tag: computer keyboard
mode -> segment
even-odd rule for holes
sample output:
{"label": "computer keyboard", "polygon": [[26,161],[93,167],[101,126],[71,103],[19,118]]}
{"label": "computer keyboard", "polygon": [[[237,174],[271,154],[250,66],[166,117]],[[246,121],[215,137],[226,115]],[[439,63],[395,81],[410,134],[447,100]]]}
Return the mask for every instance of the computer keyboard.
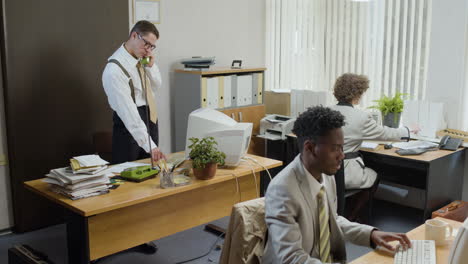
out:
{"label": "computer keyboard", "polygon": [[[419,155],[431,150],[431,149],[421,148],[414,148],[410,149],[402,149],[396,150],[396,153],[403,156],[406,155]],[[437,150],[435,149],[433,149],[433,150]]]}
{"label": "computer keyboard", "polygon": [[412,247],[405,250],[401,248],[398,249],[394,257],[394,264],[436,264],[436,255],[435,244],[433,240],[411,240]]}
{"label": "computer keyboard", "polygon": [[401,142],[393,143],[393,147],[396,147],[402,149],[406,149],[425,148],[431,148],[436,147],[439,145],[437,143],[426,141],[419,140],[415,140],[413,141],[405,142]]}

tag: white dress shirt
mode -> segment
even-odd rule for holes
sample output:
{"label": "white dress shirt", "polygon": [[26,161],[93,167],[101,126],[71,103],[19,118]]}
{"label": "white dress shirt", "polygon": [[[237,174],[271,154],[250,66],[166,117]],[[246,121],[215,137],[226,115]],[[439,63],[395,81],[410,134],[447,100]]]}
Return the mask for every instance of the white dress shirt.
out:
{"label": "white dress shirt", "polygon": [[[143,91],[140,78],[137,67],[138,60],[131,55],[122,44],[109,59],[116,59],[128,71],[134,87],[135,103],[131,95],[131,89],[129,85],[129,80],[119,66],[114,63],[108,63],[105,68],[102,77],[103,86],[108,98],[108,101],[111,107],[118,115],[139,146],[149,153],[151,151],[149,147],[147,128],[145,123],[141,118],[138,112],[137,107],[146,105],[145,95]],[[152,67],[145,67],[147,77],[149,78],[153,95],[156,95],[161,86],[161,75],[158,67],[155,63]],[[151,139],[151,148],[158,147]],[[151,99],[156,101],[156,98]]]}

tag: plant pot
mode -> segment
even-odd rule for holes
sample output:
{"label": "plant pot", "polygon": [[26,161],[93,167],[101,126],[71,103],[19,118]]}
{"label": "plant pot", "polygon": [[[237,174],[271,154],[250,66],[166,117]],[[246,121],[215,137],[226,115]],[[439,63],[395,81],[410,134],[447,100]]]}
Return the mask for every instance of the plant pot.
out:
{"label": "plant pot", "polygon": [[209,163],[205,165],[205,168],[201,168],[199,169],[193,168],[194,175],[197,179],[202,180],[207,180],[212,178],[215,176],[217,168],[217,163]]}
{"label": "plant pot", "polygon": [[389,127],[394,128],[398,128],[399,126],[400,121],[401,113],[388,113],[387,115],[383,115],[383,125]]}

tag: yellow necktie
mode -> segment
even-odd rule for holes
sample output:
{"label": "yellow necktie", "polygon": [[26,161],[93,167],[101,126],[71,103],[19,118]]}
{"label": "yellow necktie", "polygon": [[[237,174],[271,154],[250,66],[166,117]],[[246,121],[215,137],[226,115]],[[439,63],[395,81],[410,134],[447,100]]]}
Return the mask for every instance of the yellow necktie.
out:
{"label": "yellow necktie", "polygon": [[[141,81],[143,93],[145,94],[148,104],[150,115],[150,120],[154,123],[158,122],[157,121],[158,116],[157,115],[157,111],[155,102],[152,90],[151,85],[148,78],[147,79],[144,71],[144,67],[139,63],[137,65]],[[143,84],[143,79],[145,79],[145,81]]]}
{"label": "yellow necktie", "polygon": [[320,241],[319,252],[321,261],[328,263],[332,262],[330,251],[330,243],[329,238],[330,240],[329,217],[328,213],[326,210],[326,205],[327,207],[325,196],[325,190],[323,186],[322,187],[317,195],[317,197],[319,212]]}

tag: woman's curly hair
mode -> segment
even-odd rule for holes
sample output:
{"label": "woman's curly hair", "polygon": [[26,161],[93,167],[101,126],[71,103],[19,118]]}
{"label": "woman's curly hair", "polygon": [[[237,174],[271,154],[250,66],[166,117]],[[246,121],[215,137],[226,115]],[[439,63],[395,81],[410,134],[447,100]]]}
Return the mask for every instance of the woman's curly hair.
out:
{"label": "woman's curly hair", "polygon": [[361,75],[349,73],[345,73],[338,78],[335,83],[334,88],[334,95],[338,102],[350,103],[354,100],[360,98],[369,87],[369,80],[366,75]]}
{"label": "woman's curly hair", "polygon": [[345,118],[340,112],[327,107],[319,106],[308,108],[308,109],[299,115],[294,124],[292,132],[297,136],[298,147],[300,152],[302,153],[303,145],[306,140],[310,140],[314,142],[318,141],[319,137],[326,136],[331,130],[335,129],[340,128],[345,125]]}

